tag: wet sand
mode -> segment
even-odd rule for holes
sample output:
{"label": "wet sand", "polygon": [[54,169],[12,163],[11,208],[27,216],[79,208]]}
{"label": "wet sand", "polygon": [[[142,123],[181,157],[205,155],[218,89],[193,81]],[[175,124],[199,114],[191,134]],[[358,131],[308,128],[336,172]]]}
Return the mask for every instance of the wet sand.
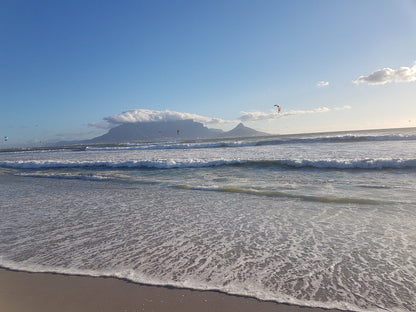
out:
{"label": "wet sand", "polygon": [[201,312],[230,312],[237,311],[242,312],[247,311],[266,312],[270,311],[279,312],[335,312],[340,310],[331,310],[303,307],[272,302],[259,301],[253,298],[229,295],[214,291],[199,291],[166,287],[142,285],[115,278],[77,276],[49,273],[33,273],[0,269],[0,311],[15,312],[35,312],[39,311],[46,312],[58,311],[63,312],[75,311],[79,312],[88,311],[112,312],[116,311],[131,312],[149,311],[160,312],[180,312],[194,311]]}

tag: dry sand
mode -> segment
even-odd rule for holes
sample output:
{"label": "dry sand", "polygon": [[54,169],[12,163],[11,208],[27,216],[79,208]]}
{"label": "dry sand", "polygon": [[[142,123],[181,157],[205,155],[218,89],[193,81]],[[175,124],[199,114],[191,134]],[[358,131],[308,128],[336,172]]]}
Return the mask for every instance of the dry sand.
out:
{"label": "dry sand", "polygon": [[104,312],[110,312],[127,311],[131,312],[150,311],[160,312],[165,311],[173,312],[177,311],[218,312],[248,311],[264,312],[268,311],[281,312],[321,312],[340,311],[295,306],[261,301],[251,298],[229,295],[214,291],[200,291],[163,287],[142,285],[115,278],[109,278],[65,275],[49,273],[32,273],[0,269],[0,311],[9,312],[68,312],[93,312],[97,311]]}

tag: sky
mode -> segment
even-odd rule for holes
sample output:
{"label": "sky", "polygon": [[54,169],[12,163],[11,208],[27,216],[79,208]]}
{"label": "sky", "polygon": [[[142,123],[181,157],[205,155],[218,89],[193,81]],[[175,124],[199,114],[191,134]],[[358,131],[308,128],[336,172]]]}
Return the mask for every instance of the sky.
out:
{"label": "sky", "polygon": [[[191,118],[211,128],[230,130],[240,122],[257,130],[274,134],[335,131],[416,126],[416,0],[313,0],[213,0],[207,1],[187,0],[83,1],[1,0],[0,6],[0,148],[11,146],[38,145],[65,140],[88,139],[105,133],[110,128],[126,122]],[[279,114],[275,105],[282,107]]]}

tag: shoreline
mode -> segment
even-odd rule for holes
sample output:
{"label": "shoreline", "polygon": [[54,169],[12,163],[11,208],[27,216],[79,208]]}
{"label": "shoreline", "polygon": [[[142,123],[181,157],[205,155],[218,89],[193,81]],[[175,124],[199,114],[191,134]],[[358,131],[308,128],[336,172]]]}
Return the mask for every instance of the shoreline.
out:
{"label": "shoreline", "polygon": [[280,303],[269,301],[263,301],[256,298],[239,295],[231,295],[217,290],[198,290],[179,288],[168,286],[146,285],[114,277],[96,277],[55,273],[41,273],[22,271],[0,267],[0,311],[21,312],[75,311],[102,312],[123,311],[186,312],[196,311],[201,312],[207,311],[224,312],[238,311],[257,312],[345,312],[346,310],[319,308]]}

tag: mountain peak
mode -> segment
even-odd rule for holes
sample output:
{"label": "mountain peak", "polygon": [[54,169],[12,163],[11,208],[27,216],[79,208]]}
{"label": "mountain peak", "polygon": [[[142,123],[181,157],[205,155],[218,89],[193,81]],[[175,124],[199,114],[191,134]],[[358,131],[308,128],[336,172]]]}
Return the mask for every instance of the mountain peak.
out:
{"label": "mountain peak", "polygon": [[177,121],[160,121],[146,122],[126,123],[111,129],[104,135],[88,140],[83,141],[83,143],[120,143],[145,141],[149,142],[154,141],[178,139],[180,140],[199,139],[232,138],[244,137],[265,136],[269,134],[260,132],[247,127],[240,123],[233,129],[227,132],[217,129],[211,129],[206,127],[201,123],[190,120],[179,120]]}
{"label": "mountain peak", "polygon": [[224,137],[236,137],[234,138],[241,137],[248,137],[263,136],[267,136],[268,134],[266,133],[257,131],[251,128],[247,127],[241,122],[236,126],[236,127],[229,131],[224,134]]}

